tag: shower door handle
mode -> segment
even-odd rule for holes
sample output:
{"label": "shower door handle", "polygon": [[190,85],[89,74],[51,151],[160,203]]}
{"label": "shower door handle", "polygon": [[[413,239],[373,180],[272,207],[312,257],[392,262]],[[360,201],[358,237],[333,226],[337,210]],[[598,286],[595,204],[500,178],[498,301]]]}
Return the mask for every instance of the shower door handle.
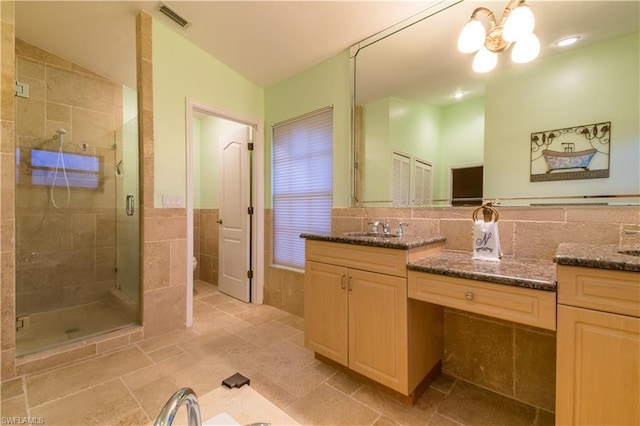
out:
{"label": "shower door handle", "polygon": [[127,216],[133,216],[135,213],[135,198],[133,194],[128,194],[126,197],[126,212]]}

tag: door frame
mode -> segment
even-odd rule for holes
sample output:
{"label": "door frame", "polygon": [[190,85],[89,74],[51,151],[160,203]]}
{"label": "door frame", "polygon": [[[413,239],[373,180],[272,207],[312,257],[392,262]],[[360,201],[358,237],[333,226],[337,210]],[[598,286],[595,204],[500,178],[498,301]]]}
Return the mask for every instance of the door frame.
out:
{"label": "door frame", "polygon": [[251,254],[253,262],[252,268],[254,272],[251,293],[251,299],[253,304],[262,304],[264,296],[264,237],[264,127],[261,120],[218,107],[209,105],[186,97],[186,157],[187,163],[186,174],[187,244],[186,301],[187,303],[186,326],[190,327],[193,323],[193,275],[192,266],[194,239],[193,226],[193,162],[193,120],[194,112],[205,114],[210,116],[243,124],[253,128],[253,139],[254,145],[252,166],[253,164],[252,182],[254,198],[253,202],[254,210],[251,220],[253,231],[251,239]]}

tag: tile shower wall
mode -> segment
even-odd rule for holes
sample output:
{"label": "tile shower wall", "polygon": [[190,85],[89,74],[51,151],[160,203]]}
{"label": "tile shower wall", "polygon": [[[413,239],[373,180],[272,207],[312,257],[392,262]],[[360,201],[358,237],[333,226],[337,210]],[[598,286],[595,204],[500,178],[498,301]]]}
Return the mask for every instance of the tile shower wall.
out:
{"label": "tile shower wall", "polygon": [[[486,317],[452,309],[445,309],[445,316],[443,370],[452,375],[545,410],[555,411],[555,332]],[[590,206],[577,206],[551,207],[499,207],[501,247],[506,257],[552,259],[559,242],[577,242],[615,244],[640,244],[640,236],[624,234],[624,229],[640,229],[640,207]],[[334,233],[368,230],[368,222],[387,218],[393,230],[399,221],[409,223],[404,233],[427,235],[440,234],[446,237],[445,249],[472,252],[472,215],[474,208],[459,208],[337,208],[332,211],[332,229]],[[268,266],[266,276],[265,303],[299,315],[304,314],[303,299],[304,273]],[[270,212],[265,212],[265,259],[270,266],[272,225]]]}
{"label": "tile shower wall", "polygon": [[218,238],[219,226],[217,222],[219,218],[219,209],[194,209],[194,254],[198,261],[198,267],[194,273],[194,279],[199,279],[206,282],[217,285],[218,283]]}
{"label": "tile shower wall", "polygon": [[12,377],[15,371],[15,233],[15,127],[13,85],[15,78],[14,38],[15,30],[15,4],[11,1],[1,1],[0,6],[0,76],[1,81],[0,92],[0,120],[1,124],[0,137],[0,323],[1,327],[0,336],[1,361],[0,378]]}
{"label": "tile shower wall", "polygon": [[[2,121],[1,144],[2,159],[0,163],[1,171],[0,241],[2,254],[1,317],[1,378],[3,382],[19,375],[29,374],[95,356],[101,353],[138,341],[143,338],[157,335],[185,326],[186,314],[186,209],[153,209],[154,185],[153,83],[152,64],[152,17],[145,13],[140,13],[136,20],[137,66],[139,106],[140,168],[141,183],[140,200],[142,251],[141,249],[141,277],[142,327],[133,327],[87,340],[73,345],[19,358],[15,357],[15,329],[14,218],[15,174],[14,99],[12,89],[15,69],[14,60],[14,1],[1,1],[0,6],[0,22],[2,35],[0,42],[2,81],[0,116]],[[154,265],[170,263],[172,267],[155,274]]]}
{"label": "tile shower wall", "polygon": [[[92,73],[70,62],[23,41],[15,39],[17,81],[29,84],[29,98],[16,97],[16,140],[20,155],[17,189],[15,194],[17,247],[16,252],[16,314],[21,315],[105,300],[107,288],[115,287],[115,228],[116,224],[115,199],[115,160],[122,157],[122,143],[118,143],[122,122],[122,86]],[[30,185],[32,169],[28,159],[31,147],[56,152],[60,143],[52,138],[59,128],[66,129],[64,153],[98,156],[100,160],[99,189],[72,189],[68,205],[66,189],[62,186],[56,190],[58,209],[51,204],[49,186]],[[80,143],[86,143],[89,147],[83,148]]]}

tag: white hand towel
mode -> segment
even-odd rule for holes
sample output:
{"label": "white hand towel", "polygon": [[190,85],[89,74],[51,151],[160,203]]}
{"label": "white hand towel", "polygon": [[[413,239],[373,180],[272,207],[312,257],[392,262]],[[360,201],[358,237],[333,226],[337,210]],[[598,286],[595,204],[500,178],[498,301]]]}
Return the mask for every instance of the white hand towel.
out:
{"label": "white hand towel", "polygon": [[488,222],[481,220],[476,220],[474,223],[474,243],[472,260],[477,260],[500,261],[502,256],[499,237],[498,226],[497,222],[492,221]]}

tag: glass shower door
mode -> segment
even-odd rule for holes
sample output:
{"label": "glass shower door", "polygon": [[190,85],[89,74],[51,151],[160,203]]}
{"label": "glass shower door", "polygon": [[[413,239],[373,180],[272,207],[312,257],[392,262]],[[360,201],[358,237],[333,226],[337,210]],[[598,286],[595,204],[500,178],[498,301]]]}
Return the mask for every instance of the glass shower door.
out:
{"label": "glass shower door", "polygon": [[15,206],[16,228],[16,354],[22,355],[107,332],[138,322],[138,212],[123,219],[125,196],[130,193],[137,200],[138,163],[137,108],[136,92],[77,66],[67,66],[68,62],[16,38],[16,73],[18,81],[28,81],[31,87],[29,97],[16,97],[16,193]]}

